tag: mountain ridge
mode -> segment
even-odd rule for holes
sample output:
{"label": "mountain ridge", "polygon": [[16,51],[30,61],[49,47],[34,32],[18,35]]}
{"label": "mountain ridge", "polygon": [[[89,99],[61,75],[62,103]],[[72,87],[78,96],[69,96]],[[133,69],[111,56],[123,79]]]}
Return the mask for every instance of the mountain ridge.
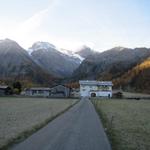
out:
{"label": "mountain ridge", "polygon": [[116,88],[120,87],[124,89],[125,90],[129,90],[129,91],[133,90],[134,91],[150,93],[150,79],[149,81],[150,73],[150,57],[138,64],[134,67],[126,72],[121,76],[113,80],[113,83]]}
{"label": "mountain ridge", "polygon": [[[6,80],[11,78],[13,80],[28,80],[32,82],[43,84],[47,82],[51,83],[51,80],[55,78],[50,74],[49,74],[37,65],[31,58],[28,54],[26,50],[24,49],[17,43],[16,42],[9,39],[6,39],[0,42],[0,79]],[[45,80],[44,78],[45,76]]]}
{"label": "mountain ridge", "polygon": [[[32,49],[32,52],[30,54],[31,58],[40,66],[45,70],[54,75],[55,76],[62,77],[60,78],[66,77],[72,74],[73,71],[79,66],[81,62],[79,58],[71,57],[70,56],[63,53],[58,50],[55,46],[51,46],[50,44],[42,42],[37,42],[39,43],[34,43],[30,50]],[[48,46],[43,46],[46,44]]]}
{"label": "mountain ridge", "polygon": [[[92,55],[86,58],[81,64],[78,69],[74,71],[73,77],[77,78],[78,79],[86,78],[89,79],[89,78],[94,79],[102,79],[105,77],[106,73],[114,75],[113,76],[112,78],[116,77],[135,66],[138,63],[150,56],[150,49],[146,48],[134,48],[136,49],[125,48],[120,51],[120,48],[114,48],[109,50],[98,54]],[[111,79],[110,77],[109,79]]]}
{"label": "mountain ridge", "polygon": [[[141,47],[143,48],[134,48],[134,49],[122,47],[115,47],[109,50],[100,53],[89,48],[84,46],[79,50],[77,52],[73,52],[69,50],[59,49],[55,46],[47,42],[37,42],[32,45],[28,50],[23,49],[18,43],[14,41],[9,39],[0,40],[0,80],[17,80],[30,82],[37,83],[43,85],[52,85],[58,83],[66,83],[75,82],[82,79],[108,80],[112,80],[114,83],[114,87],[118,88],[121,86],[126,89],[131,89],[139,91],[145,91],[149,90],[149,71],[150,65],[146,68],[141,71],[142,65],[149,64],[150,50],[149,48]],[[140,90],[140,86],[142,87]],[[146,90],[144,88],[148,89]]]}

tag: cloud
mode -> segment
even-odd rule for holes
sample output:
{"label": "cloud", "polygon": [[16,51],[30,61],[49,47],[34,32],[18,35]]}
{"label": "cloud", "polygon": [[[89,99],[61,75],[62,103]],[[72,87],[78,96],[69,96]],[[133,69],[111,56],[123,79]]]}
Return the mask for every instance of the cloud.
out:
{"label": "cloud", "polygon": [[[55,46],[62,47],[68,49],[74,49],[74,50],[78,47],[85,44],[90,46],[93,47],[93,43],[84,40],[83,42],[81,39],[77,39],[73,37],[67,36],[60,33],[60,34],[53,32],[52,28],[48,30],[45,30],[44,26],[45,27],[52,21],[56,23],[55,18],[53,18],[53,14],[60,10],[56,7],[62,4],[60,0],[50,0],[49,3],[49,5],[44,9],[37,12],[31,16],[27,19],[22,22],[16,23],[15,23],[13,27],[10,25],[7,27],[3,26],[2,30],[0,32],[1,36],[2,34],[4,38],[8,38],[12,39],[16,41],[22,46],[27,49],[28,48],[35,42],[40,40],[45,41],[52,42],[50,43],[57,45]],[[0,26],[1,27],[1,23]]]}
{"label": "cloud", "polygon": [[11,25],[9,28],[8,26],[9,31],[5,30],[5,33],[7,33],[2,35],[4,35],[15,40],[20,43],[21,43],[22,46],[26,48],[30,45],[37,40],[41,39],[40,38],[42,28],[44,28],[44,24],[48,19],[52,12],[59,3],[59,0],[50,0],[48,5],[47,8],[44,9],[37,12],[31,16],[31,17],[24,21],[16,24],[12,29]]}
{"label": "cloud", "polygon": [[47,9],[49,8],[45,9],[35,14],[31,17],[19,25],[19,28],[17,29],[18,31],[19,32],[27,34],[34,31],[39,27],[40,27],[42,23],[48,14],[49,9]]}
{"label": "cloud", "polygon": [[51,0],[47,8],[44,9],[38,12],[37,12],[32,16],[20,24],[19,27],[18,31],[24,32],[25,33],[29,33],[35,31],[38,27],[42,26],[41,25],[47,17],[48,16],[51,9],[53,9],[54,5],[55,7],[55,1],[57,0],[53,1],[55,0]]}
{"label": "cloud", "polygon": [[20,31],[26,33],[32,32],[34,31],[39,27],[40,27],[43,22],[47,19],[48,19],[48,17],[53,10],[60,2],[60,0],[50,0],[49,3],[48,7],[38,12],[37,12],[32,16],[25,21],[20,24],[19,27],[18,31]]}

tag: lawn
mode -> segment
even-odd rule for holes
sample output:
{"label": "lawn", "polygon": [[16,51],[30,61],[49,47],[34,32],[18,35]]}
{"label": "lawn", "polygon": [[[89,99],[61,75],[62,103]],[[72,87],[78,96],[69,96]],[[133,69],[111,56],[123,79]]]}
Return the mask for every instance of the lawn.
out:
{"label": "lawn", "polygon": [[150,150],[150,100],[93,100],[93,102],[100,117],[103,123],[103,125],[110,140],[112,147],[113,150]]}
{"label": "lawn", "polygon": [[57,116],[57,115],[61,113],[76,102],[77,102],[77,100],[67,99],[57,99],[37,98],[2,98],[1,96],[0,101],[0,149],[4,146],[8,145],[14,141],[18,139],[24,138],[24,136],[26,136],[34,132],[43,126],[53,118]]}
{"label": "lawn", "polygon": [[146,98],[150,98],[150,94],[136,93],[131,92],[133,93],[130,92],[123,92],[123,96],[126,98],[138,97],[141,98],[141,97]]}

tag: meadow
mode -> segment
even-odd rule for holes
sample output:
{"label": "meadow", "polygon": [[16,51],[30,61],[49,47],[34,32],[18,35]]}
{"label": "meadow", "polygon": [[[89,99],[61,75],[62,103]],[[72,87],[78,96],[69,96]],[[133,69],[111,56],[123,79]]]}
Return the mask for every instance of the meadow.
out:
{"label": "meadow", "polygon": [[124,100],[122,99],[102,100],[98,99],[100,100],[92,100],[95,107],[101,119],[106,132],[111,143],[112,147],[113,150],[149,150],[150,148],[150,100]]}
{"label": "meadow", "polygon": [[23,139],[36,131],[40,128],[47,124],[50,121],[63,112],[71,106],[77,102],[77,100],[69,99],[57,99],[37,98],[15,98],[1,97],[0,100],[0,149],[3,148],[3,149],[14,142],[15,141]]}

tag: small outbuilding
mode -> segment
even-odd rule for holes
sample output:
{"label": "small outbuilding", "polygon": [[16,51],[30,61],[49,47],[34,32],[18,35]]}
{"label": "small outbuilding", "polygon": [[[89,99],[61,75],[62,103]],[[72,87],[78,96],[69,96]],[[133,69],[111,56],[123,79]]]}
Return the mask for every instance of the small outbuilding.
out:
{"label": "small outbuilding", "polygon": [[25,89],[25,95],[28,96],[36,96],[49,97],[50,93],[50,88],[44,87],[36,87],[32,88],[29,88]]}
{"label": "small outbuilding", "polygon": [[68,88],[62,85],[58,85],[50,89],[50,97],[70,97],[70,88]]}
{"label": "small outbuilding", "polygon": [[34,96],[49,97],[69,97],[70,95],[70,88],[68,88],[62,85],[58,85],[56,86],[51,88],[45,87],[40,87],[28,88],[24,90],[23,95],[30,96]]}
{"label": "small outbuilding", "polygon": [[12,90],[11,87],[10,87],[6,85],[0,85],[0,96],[8,95],[12,94]]}

